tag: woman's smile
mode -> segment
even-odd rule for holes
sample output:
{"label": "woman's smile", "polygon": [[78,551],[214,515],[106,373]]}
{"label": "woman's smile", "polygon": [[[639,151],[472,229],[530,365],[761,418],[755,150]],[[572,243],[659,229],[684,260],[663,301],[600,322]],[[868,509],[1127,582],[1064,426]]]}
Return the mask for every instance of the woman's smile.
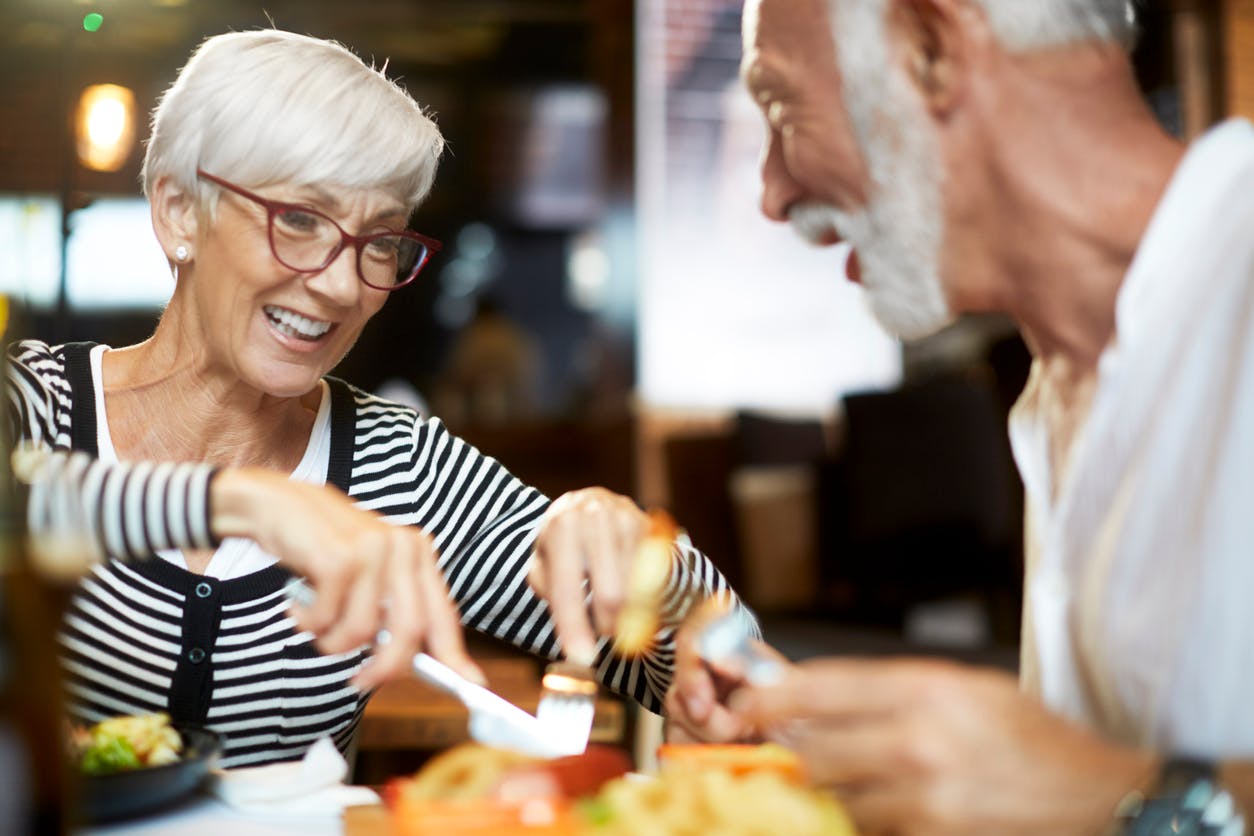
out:
{"label": "woman's smile", "polygon": [[325,338],[335,330],[336,323],[307,317],[293,310],[275,305],[265,305],[262,310],[271,329],[283,338],[282,342],[286,345],[290,345],[294,342],[299,350],[310,350],[325,342]]}

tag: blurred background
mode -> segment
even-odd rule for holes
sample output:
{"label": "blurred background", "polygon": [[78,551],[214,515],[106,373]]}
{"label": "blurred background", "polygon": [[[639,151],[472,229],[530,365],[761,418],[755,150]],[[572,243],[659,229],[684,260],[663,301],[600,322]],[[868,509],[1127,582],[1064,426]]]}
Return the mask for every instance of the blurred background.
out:
{"label": "blurred background", "polygon": [[[1005,439],[1005,415],[1024,381],[1029,357],[1008,321],[975,317],[905,351],[870,320],[856,289],[842,280],[843,253],[810,249],[758,216],[756,163],[763,125],[738,81],[739,0],[64,0],[4,0],[0,5],[0,288],[23,305],[35,336],[54,342],[85,339],[123,346],[149,334],[172,285],[137,187],[147,113],[201,38],[228,30],[272,26],[339,40],[406,86],[436,117],[450,144],[434,190],[413,225],[446,245],[417,284],[394,295],[337,373],[362,387],[418,404],[547,493],[599,483],[672,511],[764,616],[773,637],[791,653],[933,649],[1014,666],[1021,573],[1021,491]],[[1254,2],[1246,0],[1142,3],[1143,32],[1135,63],[1151,104],[1169,130],[1189,138],[1229,114],[1254,114]]]}

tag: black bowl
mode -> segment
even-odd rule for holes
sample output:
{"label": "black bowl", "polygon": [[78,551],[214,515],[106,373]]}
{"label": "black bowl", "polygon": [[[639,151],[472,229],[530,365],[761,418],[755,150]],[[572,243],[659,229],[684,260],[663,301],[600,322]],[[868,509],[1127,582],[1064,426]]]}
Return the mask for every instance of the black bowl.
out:
{"label": "black bowl", "polygon": [[81,775],[81,815],[86,822],[102,822],[134,817],[161,809],[190,794],[197,789],[213,767],[222,748],[220,737],[215,733],[204,729],[176,726],[185,745],[179,761],[168,764],[101,775]]}

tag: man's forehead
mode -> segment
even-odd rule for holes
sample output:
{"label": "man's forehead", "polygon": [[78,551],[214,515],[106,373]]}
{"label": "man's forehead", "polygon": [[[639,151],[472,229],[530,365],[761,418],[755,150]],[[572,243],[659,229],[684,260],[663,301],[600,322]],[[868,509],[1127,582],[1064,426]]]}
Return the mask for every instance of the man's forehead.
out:
{"label": "man's forehead", "polygon": [[802,57],[806,60],[819,60],[834,61],[828,4],[828,0],[747,0],[743,12],[742,23],[744,70],[787,56]]}
{"label": "man's forehead", "polygon": [[835,59],[827,0],[747,0],[741,22],[744,39],[744,52],[741,62],[741,79],[751,86],[781,63],[810,63],[810,71],[817,73],[824,69],[822,64],[835,65]]}

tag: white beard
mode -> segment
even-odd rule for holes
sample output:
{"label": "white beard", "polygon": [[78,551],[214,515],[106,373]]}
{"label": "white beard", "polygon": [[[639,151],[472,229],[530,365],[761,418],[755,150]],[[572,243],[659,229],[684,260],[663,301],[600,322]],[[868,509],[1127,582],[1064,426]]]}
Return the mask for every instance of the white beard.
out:
{"label": "white beard", "polygon": [[[845,80],[843,93],[872,179],[866,207],[850,212],[822,202],[797,205],[788,214],[796,233],[816,244],[832,229],[856,249],[869,304],[878,321],[890,332],[904,339],[917,339],[935,333],[954,319],[939,276],[940,250],[943,233],[940,188],[941,167],[936,138],[920,100],[898,70],[888,63],[886,48],[868,47],[867,43],[884,43],[883,25],[874,20],[876,4],[846,3],[872,16],[841,21],[835,32]],[[867,26],[877,26],[878,31],[866,32]]]}

